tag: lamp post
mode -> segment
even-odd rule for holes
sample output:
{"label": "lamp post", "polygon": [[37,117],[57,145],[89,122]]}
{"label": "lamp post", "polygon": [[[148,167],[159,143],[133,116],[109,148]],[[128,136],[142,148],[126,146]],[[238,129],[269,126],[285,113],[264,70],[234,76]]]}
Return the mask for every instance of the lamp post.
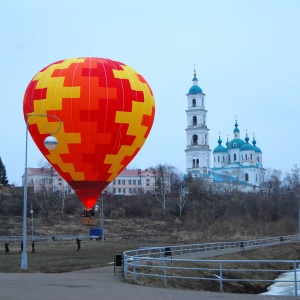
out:
{"label": "lamp post", "polygon": [[99,209],[100,210],[99,213],[99,219],[100,227],[102,230],[102,240],[103,242],[105,238],[104,229],[104,206],[103,195],[101,195],[99,199],[100,200],[99,202],[99,206],[98,203],[95,207],[95,209],[96,213]]}
{"label": "lamp post", "polygon": [[[25,156],[25,160],[24,183],[24,189],[23,212],[23,236],[22,240],[23,244],[23,248],[21,262],[21,269],[27,270],[26,269],[28,268],[27,255],[27,251],[26,247],[27,237],[26,233],[27,229],[27,192],[28,182],[27,184],[28,176],[27,162],[28,142],[28,125],[29,123],[28,118],[31,117],[36,117],[34,118],[43,117],[50,117],[54,118],[59,122],[59,126],[57,130],[54,132],[48,132],[49,134],[53,134],[57,133],[60,129],[61,127],[61,123],[60,119],[56,116],[55,115],[39,114],[26,114],[26,131]],[[49,150],[54,150],[58,143],[56,138],[52,136],[48,136],[44,141],[44,146]],[[33,218],[32,221],[33,223]]]}
{"label": "lamp post", "polygon": [[34,225],[33,212],[34,214],[33,208],[31,203],[31,208],[30,212],[32,220],[32,241],[34,241]]}

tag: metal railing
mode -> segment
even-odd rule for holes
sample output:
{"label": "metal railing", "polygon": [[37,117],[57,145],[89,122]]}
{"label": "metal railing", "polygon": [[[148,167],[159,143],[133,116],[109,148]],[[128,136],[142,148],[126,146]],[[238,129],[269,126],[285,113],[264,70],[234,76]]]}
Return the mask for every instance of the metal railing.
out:
{"label": "metal railing", "polygon": [[[274,283],[278,274],[292,271],[294,275],[293,280],[283,279],[276,279],[276,282],[284,282],[293,284],[295,289],[295,296],[297,296],[297,286],[299,285],[297,275],[297,268],[300,263],[300,260],[209,260],[205,258],[226,254],[234,253],[246,250],[277,245],[285,243],[291,243],[299,241],[299,235],[262,238],[257,240],[225,242],[171,246],[157,247],[145,247],[134,250],[123,252],[123,258],[124,262],[123,269],[125,280],[137,283],[139,277],[160,279],[164,287],[167,287],[169,280],[187,280],[218,281],[220,293],[224,291],[223,282],[266,282],[270,284]],[[259,276],[263,274],[268,276]],[[209,278],[206,274],[210,274]]]}
{"label": "metal railing", "polygon": [[[78,238],[81,239],[90,239],[90,236],[88,235],[79,235],[75,236],[69,235],[42,235],[44,236],[35,235],[34,238],[35,241],[49,241],[66,240],[70,240]],[[4,241],[17,242],[21,241],[23,238],[23,236],[0,236],[0,241]],[[28,241],[31,241],[32,240],[32,236],[30,235],[29,235],[26,237]]]}

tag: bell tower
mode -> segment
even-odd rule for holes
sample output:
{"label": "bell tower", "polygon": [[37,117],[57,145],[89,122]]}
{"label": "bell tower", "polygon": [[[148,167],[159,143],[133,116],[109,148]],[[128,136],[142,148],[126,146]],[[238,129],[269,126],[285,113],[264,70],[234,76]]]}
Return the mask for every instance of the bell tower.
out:
{"label": "bell tower", "polygon": [[194,70],[193,84],[189,91],[187,95],[188,107],[186,111],[187,117],[187,126],[186,130],[187,144],[185,152],[186,152],[186,172],[191,173],[193,177],[198,177],[202,174],[207,174],[208,169],[210,169],[210,155],[211,151],[209,147],[209,130],[207,127],[207,122],[206,117],[207,111],[205,108],[205,95],[201,89],[198,84],[198,80],[196,76],[196,70]]}

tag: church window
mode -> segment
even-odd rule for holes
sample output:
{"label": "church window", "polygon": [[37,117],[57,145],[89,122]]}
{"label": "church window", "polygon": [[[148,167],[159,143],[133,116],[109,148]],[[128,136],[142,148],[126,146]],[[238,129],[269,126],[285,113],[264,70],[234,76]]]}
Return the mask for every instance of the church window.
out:
{"label": "church window", "polygon": [[202,108],[204,105],[204,100],[202,98]]}
{"label": "church window", "polygon": [[225,162],[225,156],[222,156],[222,161]]}
{"label": "church window", "polygon": [[193,145],[197,145],[198,143],[198,136],[197,135],[193,135]]}
{"label": "church window", "polygon": [[205,135],[205,146],[207,143],[207,135]]}
{"label": "church window", "polygon": [[195,166],[195,159],[193,159],[193,169]]}
{"label": "church window", "polygon": [[249,159],[248,158],[247,154],[245,154],[245,160]]}
{"label": "church window", "polygon": [[192,102],[192,106],[195,107],[196,105],[196,99],[193,99]]}
{"label": "church window", "polygon": [[193,126],[197,125],[197,116],[193,116]]}
{"label": "church window", "polygon": [[218,162],[220,162],[220,157],[218,155]]}
{"label": "church window", "polygon": [[196,167],[199,167],[199,159],[196,159]]}
{"label": "church window", "polygon": [[228,154],[228,162],[230,162],[230,154]]}
{"label": "church window", "polygon": [[216,162],[216,157],[214,155],[214,162]]}
{"label": "church window", "polygon": [[250,158],[252,161],[253,157],[253,154],[250,154]]}
{"label": "church window", "polygon": [[245,175],[245,181],[249,181],[249,176],[247,172]]}
{"label": "church window", "polygon": [[234,153],[234,161],[236,161],[236,153]]}

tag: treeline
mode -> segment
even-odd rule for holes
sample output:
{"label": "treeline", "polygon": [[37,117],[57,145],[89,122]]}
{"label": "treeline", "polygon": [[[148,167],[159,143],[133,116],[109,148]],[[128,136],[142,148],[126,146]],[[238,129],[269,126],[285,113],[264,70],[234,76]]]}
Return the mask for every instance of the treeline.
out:
{"label": "treeline", "polygon": [[[288,173],[283,176],[281,172],[276,170],[268,170],[264,188],[259,190],[257,189],[252,192],[242,192],[237,189],[229,193],[217,194],[208,188],[206,181],[198,178],[194,179],[188,177],[182,178],[172,166],[160,166],[156,169],[162,174],[157,177],[155,193],[129,196],[110,196],[103,194],[100,199],[104,204],[104,218],[147,218],[155,220],[164,220],[170,222],[170,227],[175,222],[186,230],[196,230],[212,236],[219,236],[226,232],[226,236],[244,236],[281,235],[298,233],[298,223],[300,203],[300,169],[296,166]],[[83,211],[83,207],[76,195],[66,195],[41,192],[35,194],[29,187],[28,194],[28,217],[32,208],[36,217],[48,218],[59,217],[63,218],[67,215],[76,215],[80,216]],[[0,215],[15,216],[23,216],[23,194],[19,192],[8,195],[0,194]],[[163,179],[172,176],[169,187]],[[100,217],[98,211],[95,217]]]}

